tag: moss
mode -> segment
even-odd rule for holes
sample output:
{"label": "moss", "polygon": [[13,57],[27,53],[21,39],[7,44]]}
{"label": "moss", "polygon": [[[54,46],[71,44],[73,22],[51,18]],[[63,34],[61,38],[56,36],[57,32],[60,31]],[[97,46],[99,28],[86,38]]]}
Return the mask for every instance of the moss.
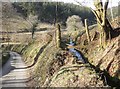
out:
{"label": "moss", "polygon": [[[43,85],[43,84],[49,75],[49,71],[48,73],[49,69],[50,65],[51,66],[50,64],[52,63],[56,53],[60,51],[62,49],[58,49],[53,45],[52,41],[44,50],[40,56],[37,63],[35,67],[35,74],[34,74],[37,78],[36,77],[36,81],[38,81],[40,86]],[[40,80],[37,79],[40,78]]]}

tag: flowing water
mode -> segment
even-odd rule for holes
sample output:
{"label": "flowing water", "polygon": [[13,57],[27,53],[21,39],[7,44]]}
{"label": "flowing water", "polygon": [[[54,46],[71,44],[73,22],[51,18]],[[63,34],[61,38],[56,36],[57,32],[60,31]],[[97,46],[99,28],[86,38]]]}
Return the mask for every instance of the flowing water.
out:
{"label": "flowing water", "polygon": [[[84,63],[85,63],[85,61],[82,57],[80,53],[74,48],[69,48],[69,50],[76,58],[77,56],[78,61],[80,61]],[[70,41],[69,45],[71,46],[74,46],[75,45],[73,41],[72,40],[71,38]]]}

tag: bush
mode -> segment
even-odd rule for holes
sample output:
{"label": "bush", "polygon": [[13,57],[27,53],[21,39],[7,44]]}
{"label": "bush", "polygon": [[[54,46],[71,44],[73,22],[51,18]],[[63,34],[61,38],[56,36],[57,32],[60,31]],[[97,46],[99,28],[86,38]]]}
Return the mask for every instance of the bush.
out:
{"label": "bush", "polygon": [[67,26],[66,31],[67,29],[67,34],[74,40],[72,41],[76,41],[76,40],[78,36],[83,30],[84,28],[83,23],[80,17],[76,15],[74,15],[70,17],[69,16],[66,22]]}
{"label": "bush", "polygon": [[83,28],[83,23],[80,17],[76,15],[74,15],[70,17],[69,16],[66,22],[67,26],[67,30],[74,31],[81,30],[79,29]]}

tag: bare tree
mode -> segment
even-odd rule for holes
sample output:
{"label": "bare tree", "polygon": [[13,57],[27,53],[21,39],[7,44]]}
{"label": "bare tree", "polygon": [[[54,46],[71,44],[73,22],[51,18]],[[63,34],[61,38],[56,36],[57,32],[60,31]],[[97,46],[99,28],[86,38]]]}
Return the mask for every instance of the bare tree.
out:
{"label": "bare tree", "polygon": [[111,39],[112,30],[113,30],[107,18],[107,10],[109,2],[109,0],[106,0],[104,6],[103,3],[101,0],[94,0],[94,5],[96,8],[97,9],[93,11],[97,19],[97,21],[101,30],[100,38],[100,42],[102,43],[100,43],[104,48],[106,45],[106,41],[107,39]]}
{"label": "bare tree", "polygon": [[[113,30],[107,18],[107,10],[109,2],[109,0],[106,0],[104,4],[103,4],[102,0],[94,0],[94,2],[95,10],[91,9],[93,8],[87,7],[90,8],[96,17],[99,28],[101,29],[100,34],[100,44],[103,48],[104,47],[106,46],[106,42],[109,38],[110,41],[112,34]],[[80,6],[81,4],[81,3],[75,0]]]}

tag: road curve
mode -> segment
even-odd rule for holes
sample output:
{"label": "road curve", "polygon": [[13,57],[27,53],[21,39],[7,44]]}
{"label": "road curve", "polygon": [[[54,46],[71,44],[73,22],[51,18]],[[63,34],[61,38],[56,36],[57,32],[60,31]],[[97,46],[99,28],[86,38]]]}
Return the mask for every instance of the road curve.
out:
{"label": "road curve", "polygon": [[5,87],[27,87],[27,83],[29,79],[29,69],[24,67],[27,67],[24,62],[23,62],[21,57],[18,53],[14,52],[10,52],[10,56],[11,55],[8,61],[0,71],[0,80],[2,80],[2,84],[1,82],[0,86]]}

